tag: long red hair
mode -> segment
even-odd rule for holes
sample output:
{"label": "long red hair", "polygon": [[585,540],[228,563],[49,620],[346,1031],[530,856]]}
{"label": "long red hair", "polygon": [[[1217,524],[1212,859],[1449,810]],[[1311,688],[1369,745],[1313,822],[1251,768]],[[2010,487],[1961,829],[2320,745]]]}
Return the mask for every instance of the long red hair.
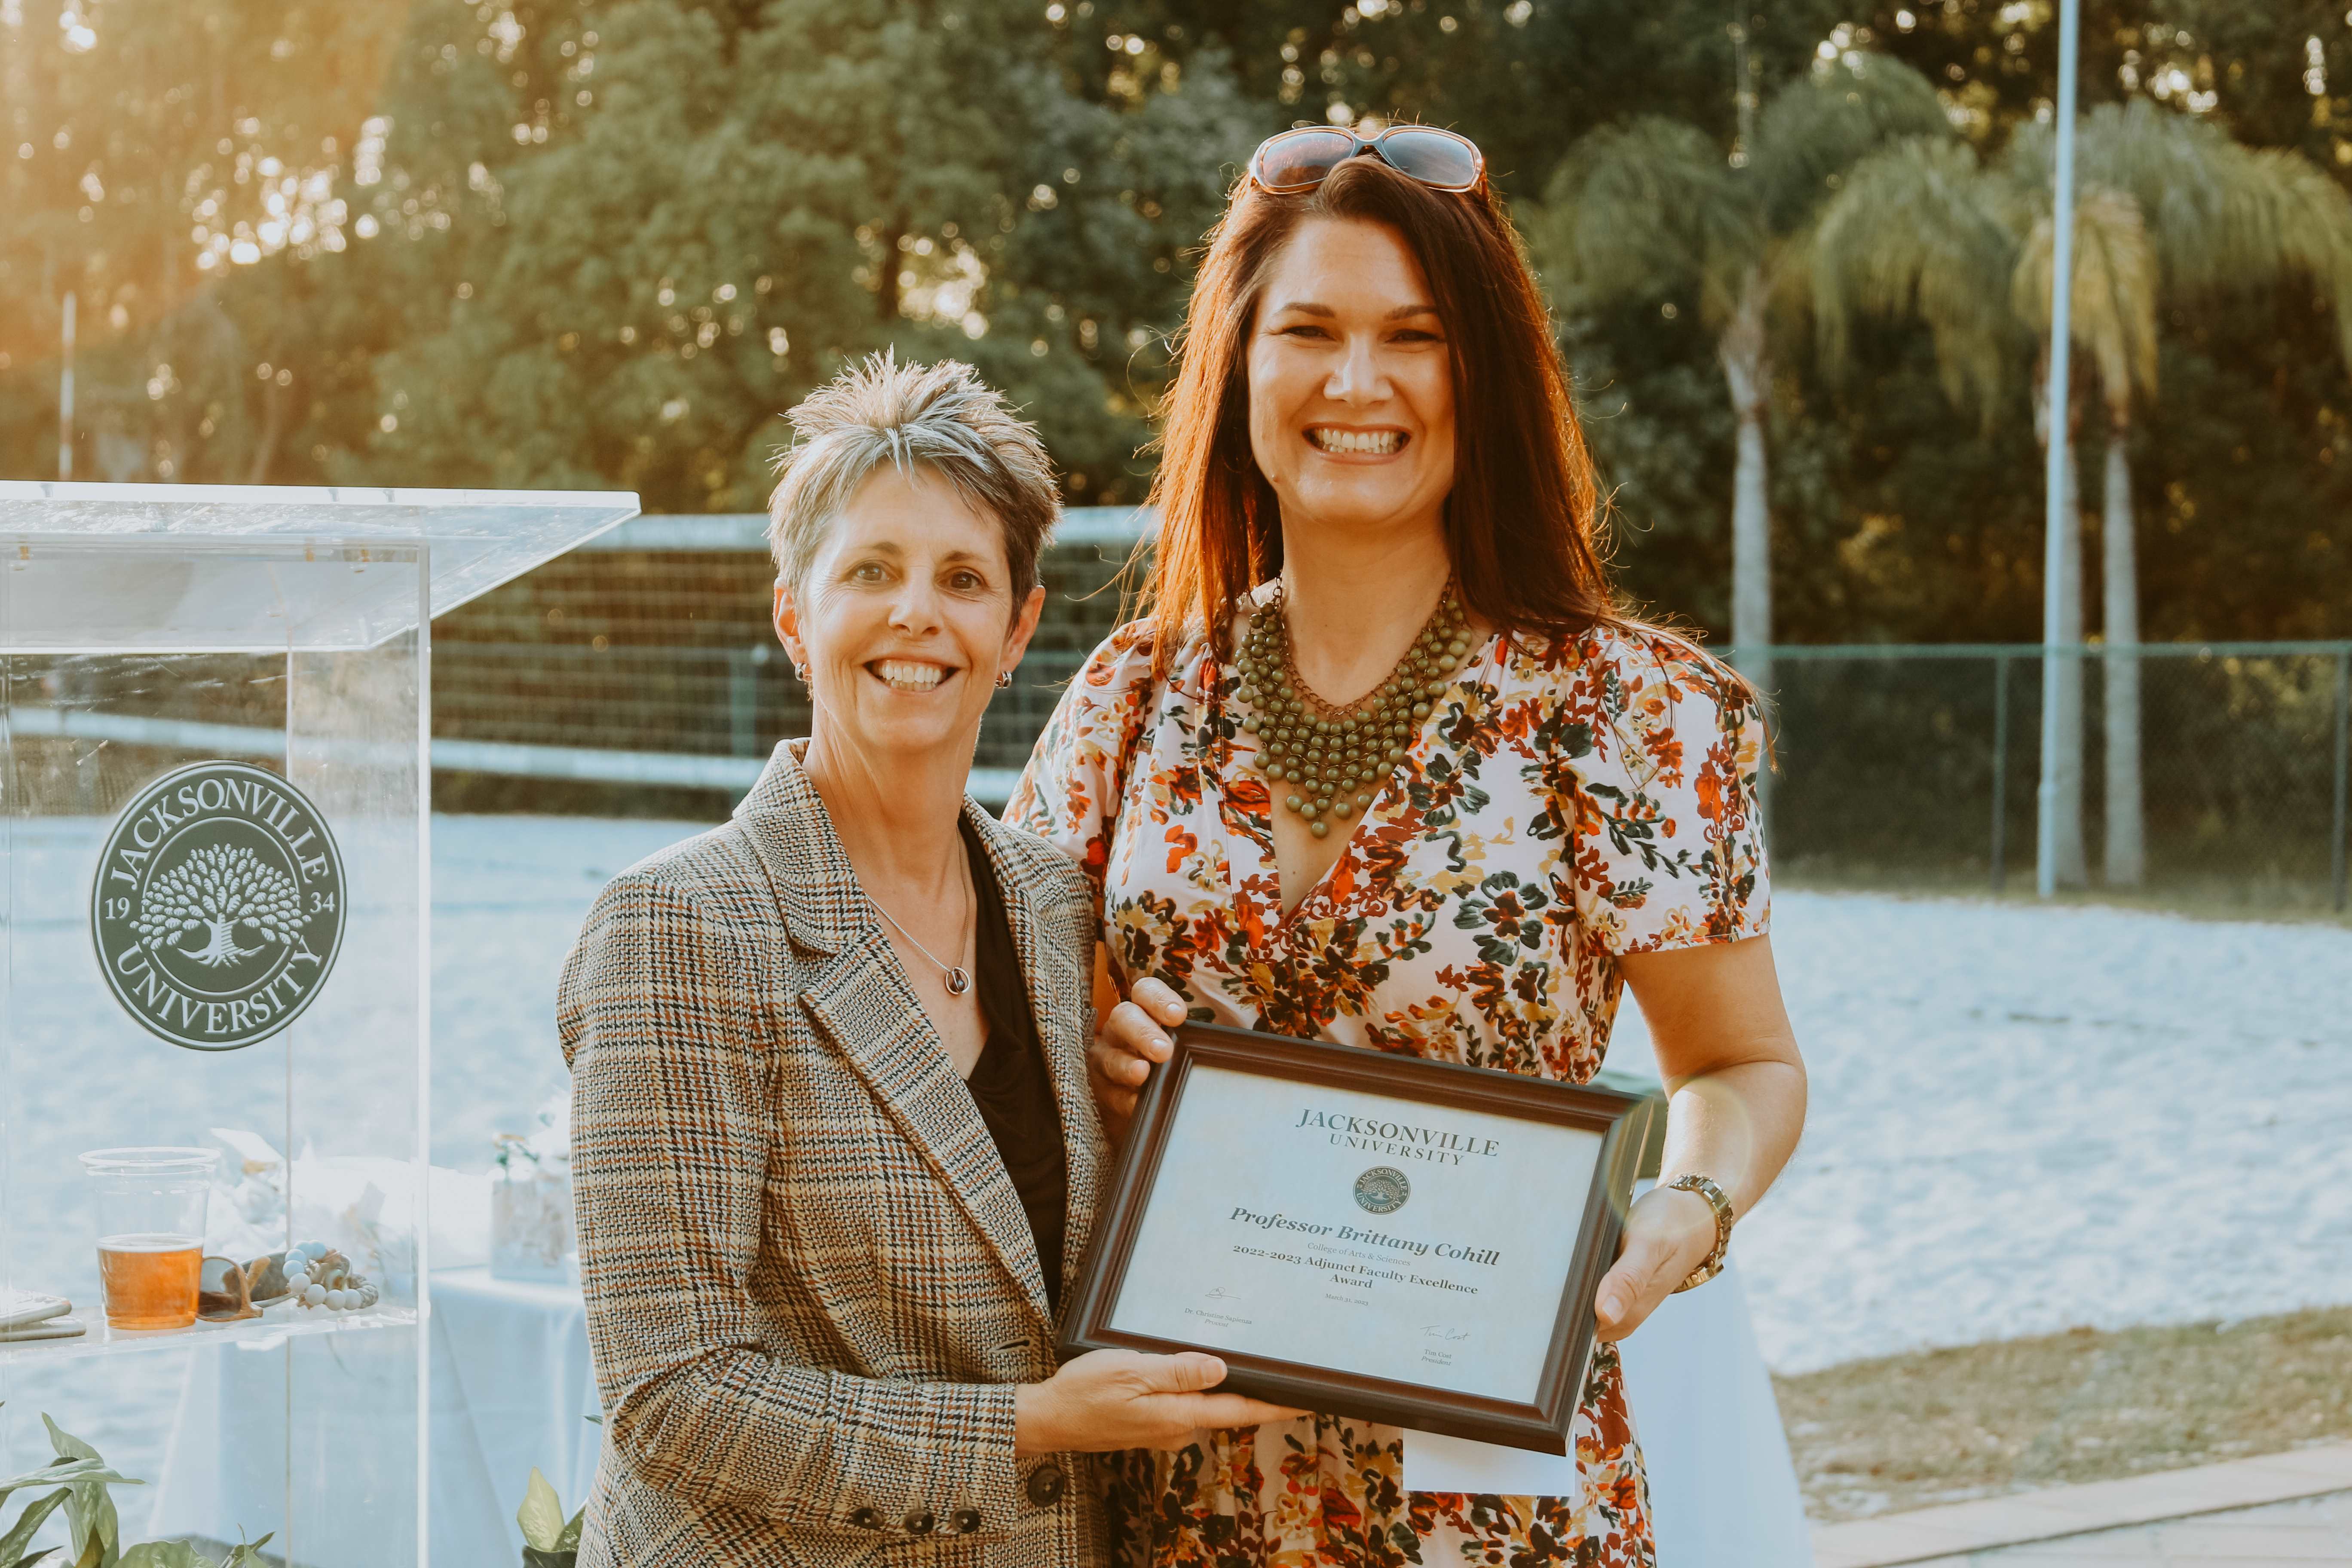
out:
{"label": "long red hair", "polygon": [[1454,481],[1444,508],[1445,540],[1466,607],[1507,634],[1570,636],[1622,618],[1597,541],[1599,489],[1543,300],[1502,203],[1486,185],[1465,195],[1435,192],[1368,155],[1347,160],[1312,192],[1279,196],[1242,179],[1210,240],[1178,346],[1178,374],[1161,409],[1160,462],[1150,493],[1161,522],[1140,605],[1156,635],[1155,663],[1162,673],[1189,635],[1223,637],[1241,595],[1282,569],[1278,499],[1257,468],[1249,442],[1246,346],[1275,259],[1301,223],[1318,217],[1377,222],[1400,236],[1425,276],[1450,343],[1456,436]]}

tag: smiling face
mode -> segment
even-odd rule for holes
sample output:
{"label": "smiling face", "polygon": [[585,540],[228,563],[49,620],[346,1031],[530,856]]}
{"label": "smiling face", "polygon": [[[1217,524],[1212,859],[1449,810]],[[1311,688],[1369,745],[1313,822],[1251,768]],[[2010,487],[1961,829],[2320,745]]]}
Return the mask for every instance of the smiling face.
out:
{"label": "smiling face", "polygon": [[1251,442],[1255,461],[1281,501],[1285,527],[1339,528],[1360,534],[1377,529],[1435,526],[1453,484],[1455,445],[1451,359],[1445,331],[1421,268],[1399,236],[1382,224],[1320,218],[1303,224],[1274,261],[1246,349]]}
{"label": "smiling face", "polygon": [[885,465],[866,479],[835,522],[801,583],[776,585],[775,623],[781,640],[809,677],[815,729],[822,743],[907,765],[936,752],[966,765],[998,672],[1017,665],[1037,624],[1045,595],[1038,587],[1015,605],[1003,528],[938,475],[920,468],[909,475]]}

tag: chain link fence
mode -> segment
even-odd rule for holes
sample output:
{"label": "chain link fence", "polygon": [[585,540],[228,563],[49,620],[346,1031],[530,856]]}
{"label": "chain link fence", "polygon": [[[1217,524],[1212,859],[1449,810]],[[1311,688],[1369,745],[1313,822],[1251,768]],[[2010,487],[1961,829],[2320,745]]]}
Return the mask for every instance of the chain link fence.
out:
{"label": "chain link fence", "polygon": [[[591,547],[559,559],[435,622],[433,664],[437,805],[453,810],[573,810],[621,815],[709,815],[713,794],[740,794],[778,738],[807,733],[809,708],[769,625],[774,572],[761,542],[764,516],[640,519]],[[984,793],[1007,782],[985,775],[1018,772],[1066,682],[1118,621],[1122,576],[1139,532],[1131,508],[1074,509],[1039,565],[1048,612],[1013,686],[991,702],[976,762]],[[658,765],[663,758],[731,760],[745,765],[698,770],[715,784],[698,788],[657,782],[698,772]],[[486,767],[446,767],[448,758],[480,758]]]}
{"label": "chain link fence", "polygon": [[[436,623],[433,659],[437,805],[446,809],[710,816],[748,785],[776,738],[807,732],[807,703],[767,625],[772,579],[755,518],[642,519],[596,548],[561,559]],[[2029,892],[2032,890],[2044,658],[2038,645],[1785,647],[1769,650],[1776,764],[1767,801],[1771,851],[1782,883]],[[2352,718],[2352,642],[2145,646],[2131,653],[2089,647],[2057,655],[2060,677],[2081,686],[2083,837],[2088,886],[2100,887],[2105,822],[2105,666],[2119,657],[2140,663],[2144,871],[2133,895],[2239,912],[2344,907],[2347,728]],[[987,713],[976,762],[982,795],[1007,788],[1068,679],[1118,618],[1121,575],[1138,533],[1132,511],[1077,511],[1041,563],[1049,608],[1032,654]]]}
{"label": "chain link fence", "polygon": [[[1784,647],[1772,650],[1776,762],[1769,819],[1776,871],[1784,879],[1826,883],[2033,890],[2045,659],[2040,645]],[[2285,910],[2346,905],[2347,742],[2352,732],[2352,641],[2084,647],[2055,654],[2056,678],[2080,688],[2082,874],[2063,880],[2102,888],[2108,821],[2106,666],[2127,658],[2139,666],[2142,873],[2136,889],[2178,903]]]}

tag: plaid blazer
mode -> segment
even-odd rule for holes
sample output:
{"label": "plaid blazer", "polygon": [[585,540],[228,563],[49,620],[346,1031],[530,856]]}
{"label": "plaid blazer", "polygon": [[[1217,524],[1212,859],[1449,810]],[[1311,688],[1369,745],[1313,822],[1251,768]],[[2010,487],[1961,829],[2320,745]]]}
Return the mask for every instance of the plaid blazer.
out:
{"label": "plaid blazer", "polygon": [[[618,877],[598,898],[560,980],[557,1023],[573,1081],[572,1136],[583,1287],[605,1426],[580,1557],[581,1567],[934,1563],[954,1568],[1059,1568],[1104,1559],[1103,1515],[1086,1456],[1014,1457],[1014,1388],[1056,1369],[1045,1289],[1025,1214],[982,1120],[909,986],[799,760],[803,742],[784,743],[729,824],[660,853]],[[1089,1036],[1093,902],[1077,868],[1045,841],[1002,825],[966,799],[1002,889],[1055,1085],[1068,1153],[1065,1296],[1087,1247],[1105,1149],[1082,1058]]]}

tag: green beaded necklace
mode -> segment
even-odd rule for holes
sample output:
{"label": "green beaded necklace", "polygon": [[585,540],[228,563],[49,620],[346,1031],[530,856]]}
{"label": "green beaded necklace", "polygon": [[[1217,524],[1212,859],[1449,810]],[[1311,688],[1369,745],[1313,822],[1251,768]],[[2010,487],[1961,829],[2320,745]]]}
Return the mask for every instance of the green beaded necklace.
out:
{"label": "green beaded necklace", "polygon": [[1291,785],[1281,804],[1305,819],[1316,838],[1328,836],[1333,819],[1346,821],[1370,806],[1380,782],[1403,761],[1416,731],[1470,652],[1471,637],[1454,586],[1450,581],[1433,615],[1391,675],[1365,697],[1344,708],[1328,704],[1315,695],[1297,671],[1281,586],[1252,618],[1238,652],[1239,699],[1257,710],[1244,719],[1241,727],[1258,740],[1256,766],[1272,784]]}

